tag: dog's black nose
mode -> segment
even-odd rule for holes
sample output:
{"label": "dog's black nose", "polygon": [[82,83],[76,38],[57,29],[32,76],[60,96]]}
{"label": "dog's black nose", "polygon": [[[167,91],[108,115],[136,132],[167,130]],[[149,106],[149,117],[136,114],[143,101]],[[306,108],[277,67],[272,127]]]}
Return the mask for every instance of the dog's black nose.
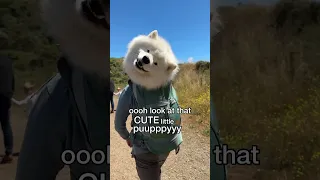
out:
{"label": "dog's black nose", "polygon": [[143,66],[142,62],[141,61],[137,61],[137,63],[139,66]]}
{"label": "dog's black nose", "polygon": [[149,58],[146,56],[145,56],[142,58],[142,62],[145,64],[149,64],[150,62]]}

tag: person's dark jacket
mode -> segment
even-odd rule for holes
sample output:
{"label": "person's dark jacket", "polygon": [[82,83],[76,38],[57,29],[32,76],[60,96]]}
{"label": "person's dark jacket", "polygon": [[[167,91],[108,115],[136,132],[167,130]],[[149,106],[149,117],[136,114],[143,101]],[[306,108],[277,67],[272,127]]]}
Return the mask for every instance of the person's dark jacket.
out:
{"label": "person's dark jacket", "polygon": [[[110,173],[109,156],[110,134],[109,114],[105,110],[107,107],[107,102],[98,102],[97,99],[107,99],[108,95],[106,91],[102,90],[109,88],[100,86],[100,80],[97,80],[94,84],[95,76],[90,76],[75,68],[70,65],[65,58],[61,58],[58,62],[58,67],[59,73],[49,80],[40,90],[38,98],[29,116],[28,123],[25,132],[23,143],[20,152],[15,180],[55,180],[58,173],[66,164],[63,160],[63,153],[72,151],[76,158],[76,153],[84,150],[92,155],[97,151],[97,161],[100,161],[101,152],[104,160],[100,165],[91,161],[84,164],[76,160],[69,165],[70,169],[70,180],[93,179],[89,177],[97,177],[98,180],[104,176],[108,178]],[[65,160],[71,160],[68,152]]]}
{"label": "person's dark jacket", "polygon": [[115,90],[115,85],[113,81],[114,80],[110,80],[110,92],[112,92],[112,94]]}
{"label": "person's dark jacket", "polygon": [[14,75],[12,61],[9,57],[2,55],[0,55],[0,93],[1,95],[11,99],[13,95],[15,87],[14,89],[14,86],[15,82],[14,81]]}

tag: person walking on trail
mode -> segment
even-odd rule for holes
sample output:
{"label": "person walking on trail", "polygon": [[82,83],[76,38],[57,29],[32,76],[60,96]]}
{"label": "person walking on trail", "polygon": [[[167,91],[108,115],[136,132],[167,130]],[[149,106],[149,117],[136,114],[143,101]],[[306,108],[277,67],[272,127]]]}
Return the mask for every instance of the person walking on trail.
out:
{"label": "person walking on trail", "polygon": [[[47,25],[48,35],[52,36],[55,42],[59,44],[62,55],[58,58],[57,65],[58,73],[48,80],[37,93],[39,95],[29,115],[19,156],[15,180],[54,180],[66,164],[70,170],[70,180],[101,179],[110,177],[110,165],[108,161],[110,138],[110,114],[107,110],[109,102],[109,71],[110,41],[109,5],[107,1],[97,0],[86,0],[75,3],[71,0],[64,1],[48,0],[42,0],[41,11],[42,18]],[[79,153],[83,152],[91,157],[96,157],[96,161],[84,162],[84,158],[76,158],[70,162],[72,156],[78,157]]]}
{"label": "person walking on trail", "polygon": [[109,92],[110,96],[111,109],[110,113],[113,113],[114,111],[114,102],[113,98],[115,87],[115,85],[113,81],[111,79],[110,81],[110,94]]}
{"label": "person walking on trail", "polygon": [[[171,151],[175,150],[175,155],[179,152],[182,141],[182,136],[181,132],[170,134],[148,134],[133,132],[133,129],[130,134],[126,126],[126,122],[128,118],[130,109],[140,109],[146,105],[153,109],[158,108],[164,104],[170,109],[179,107],[177,97],[175,91],[170,84],[156,90],[150,91],[147,90],[129,80],[128,83],[129,85],[125,87],[120,95],[115,120],[115,129],[126,142],[128,146],[132,149],[131,153],[136,163],[136,169],[140,180],[161,180],[161,169]],[[173,113],[168,116],[164,113],[159,115],[159,118],[169,118],[180,127],[181,117],[179,113]],[[134,120],[137,116],[144,116],[137,119],[144,118],[152,114],[132,114],[132,119],[131,124],[132,128],[139,127]],[[167,89],[171,89],[169,93],[162,93],[164,92],[168,92]],[[165,95],[162,94],[170,94],[169,97]],[[160,98],[162,102],[158,102]],[[141,104],[146,101],[144,105]]]}
{"label": "person walking on trail", "polygon": [[28,107],[27,106],[27,111],[28,115],[29,115],[32,108],[35,102],[37,97],[36,96],[38,95],[35,95],[34,91],[33,87],[34,89],[34,84],[33,84],[28,81],[24,85],[24,92],[26,96],[23,100],[17,101],[17,100],[13,98],[11,99],[13,103],[20,106],[23,105],[27,105]]}
{"label": "person walking on trail", "polygon": [[2,130],[5,150],[5,155],[2,159],[0,163],[3,164],[12,162],[13,158],[12,159],[13,149],[13,134],[12,130],[10,117],[11,101],[14,91],[14,75],[13,70],[12,63],[11,59],[5,56],[1,55],[0,56],[0,122]]}
{"label": "person walking on trail", "polygon": [[[121,96],[120,95],[122,92],[121,88],[119,87],[118,86],[117,91],[116,93],[113,93],[113,95],[117,96]],[[116,111],[116,108],[113,110]]]}

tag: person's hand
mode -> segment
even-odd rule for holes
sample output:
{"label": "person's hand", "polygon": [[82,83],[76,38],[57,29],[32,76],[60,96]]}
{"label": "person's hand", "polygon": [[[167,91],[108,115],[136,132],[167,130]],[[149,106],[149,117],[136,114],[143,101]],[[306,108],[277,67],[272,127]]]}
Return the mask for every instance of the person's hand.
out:
{"label": "person's hand", "polygon": [[126,141],[127,145],[131,148],[132,147],[132,143],[131,143],[130,139],[126,139]]}

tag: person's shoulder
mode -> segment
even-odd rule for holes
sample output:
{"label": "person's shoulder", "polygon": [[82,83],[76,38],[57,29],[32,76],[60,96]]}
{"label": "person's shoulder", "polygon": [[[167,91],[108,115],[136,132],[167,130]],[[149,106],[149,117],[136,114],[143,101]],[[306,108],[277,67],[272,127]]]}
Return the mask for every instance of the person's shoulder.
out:
{"label": "person's shoulder", "polygon": [[120,91],[125,92],[132,92],[132,86],[131,85],[127,85]]}
{"label": "person's shoulder", "polygon": [[37,91],[32,94],[32,96],[38,95],[42,93],[43,91],[47,91],[48,94],[52,94],[54,90],[58,85],[59,84],[61,79],[61,76],[58,72],[57,74],[48,79]]}
{"label": "person's shoulder", "polygon": [[58,86],[59,83],[63,83],[61,81],[61,75],[58,73],[52,77],[48,80],[46,84],[46,88],[48,89],[49,93],[52,93],[54,89]]}
{"label": "person's shoulder", "polygon": [[[52,115],[53,116],[59,116],[59,114],[63,114],[66,107],[70,105],[69,100],[67,93],[66,88],[62,82],[59,73],[51,78],[44,84],[42,86],[38,91],[34,93],[30,99],[31,102],[32,100],[33,106],[32,115],[36,117],[38,117],[41,112],[46,112]],[[48,112],[56,112],[54,113],[50,113]]]}
{"label": "person's shoulder", "polygon": [[70,102],[70,99],[63,83],[62,79],[59,78],[59,75],[53,77],[41,87],[39,91],[33,94],[33,96],[29,99],[28,104],[28,126],[32,129],[42,129],[42,131],[47,131],[46,134],[53,136],[58,136],[62,137],[67,130],[68,124],[70,121],[71,113],[70,109],[72,105]]}
{"label": "person's shoulder", "polygon": [[128,98],[126,99],[131,98],[133,91],[131,86],[127,85],[127,86],[123,88],[120,94],[120,98]]}

